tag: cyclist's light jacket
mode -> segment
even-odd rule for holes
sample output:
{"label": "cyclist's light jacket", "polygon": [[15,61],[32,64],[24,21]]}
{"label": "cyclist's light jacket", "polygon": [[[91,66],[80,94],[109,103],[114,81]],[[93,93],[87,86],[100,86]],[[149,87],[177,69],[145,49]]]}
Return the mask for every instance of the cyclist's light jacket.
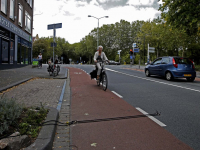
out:
{"label": "cyclist's light jacket", "polygon": [[[107,61],[108,60],[104,52],[101,52],[101,58],[103,61]],[[99,55],[99,51],[97,51],[94,56],[94,61],[97,61],[97,59]]]}

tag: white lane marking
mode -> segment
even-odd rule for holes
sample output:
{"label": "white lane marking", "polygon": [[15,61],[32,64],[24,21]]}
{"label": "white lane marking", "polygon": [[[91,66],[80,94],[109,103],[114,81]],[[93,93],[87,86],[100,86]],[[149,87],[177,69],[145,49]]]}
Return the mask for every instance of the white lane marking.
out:
{"label": "white lane marking", "polygon": [[200,92],[200,90],[198,90],[194,89],[181,86],[168,83],[158,81],[154,80],[141,77],[133,75],[128,74],[121,72],[106,68],[106,70],[118,73],[133,77],[145,80],[154,82],[167,85],[176,87],[189,90],[197,92]]}
{"label": "white lane marking", "polygon": [[112,91],[114,94],[121,98],[123,98],[123,97],[114,91]]}
{"label": "white lane marking", "polygon": [[163,127],[167,126],[165,124],[161,122],[157,119],[152,116],[149,116],[148,113],[141,109],[142,108],[137,107],[136,109],[145,115],[153,121],[162,127]]}

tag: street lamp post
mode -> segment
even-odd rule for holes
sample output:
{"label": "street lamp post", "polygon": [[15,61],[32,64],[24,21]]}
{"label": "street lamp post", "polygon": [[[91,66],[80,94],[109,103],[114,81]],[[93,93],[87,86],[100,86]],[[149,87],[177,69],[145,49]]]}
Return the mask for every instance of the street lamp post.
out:
{"label": "street lamp post", "polygon": [[98,21],[97,35],[97,48],[99,45],[99,20],[103,18],[109,18],[109,16],[106,16],[98,18],[90,15],[88,15],[88,17],[92,17],[97,19]]}
{"label": "street lamp post", "polygon": [[121,59],[120,54],[122,50],[118,50],[119,58],[119,63],[121,63]]}

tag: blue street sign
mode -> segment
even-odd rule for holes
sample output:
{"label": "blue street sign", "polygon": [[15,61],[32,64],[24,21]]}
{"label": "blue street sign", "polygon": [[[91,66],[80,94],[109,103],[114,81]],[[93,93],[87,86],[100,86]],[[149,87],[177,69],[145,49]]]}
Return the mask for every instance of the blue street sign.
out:
{"label": "blue street sign", "polygon": [[48,30],[53,29],[54,29],[54,24],[50,25],[48,25]]}
{"label": "blue street sign", "polygon": [[135,55],[130,55],[130,59],[135,59]]}
{"label": "blue street sign", "polygon": [[54,24],[48,25],[48,30],[55,29],[62,28],[62,23],[57,23],[59,24]]}
{"label": "blue street sign", "polygon": [[139,48],[135,48],[134,51],[134,53],[139,53]]}
{"label": "blue street sign", "polygon": [[62,28],[62,23],[57,23],[59,24],[55,24],[55,29],[60,28]]}
{"label": "blue street sign", "polygon": [[135,48],[136,47],[136,43],[133,43],[133,48]]}
{"label": "blue street sign", "polygon": [[53,42],[51,42],[51,47],[57,47],[57,43]]}

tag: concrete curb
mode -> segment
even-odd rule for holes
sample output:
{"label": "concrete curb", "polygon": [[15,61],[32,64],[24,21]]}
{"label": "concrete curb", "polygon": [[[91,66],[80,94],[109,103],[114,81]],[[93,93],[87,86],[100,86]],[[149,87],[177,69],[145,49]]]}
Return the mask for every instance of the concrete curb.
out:
{"label": "concrete curb", "polygon": [[15,86],[19,85],[32,79],[34,78],[32,77],[30,78],[29,78],[16,82],[9,85],[5,87],[0,88],[0,92],[4,91]]}
{"label": "concrete curb", "polygon": [[64,77],[55,77],[52,79],[67,79],[68,77],[68,69],[66,69],[66,72]]}
{"label": "concrete curb", "polygon": [[[56,129],[56,125],[49,125],[47,126],[43,126],[36,140],[33,144],[23,150],[52,150],[53,143],[55,135]],[[47,107],[49,110],[49,112],[45,121],[55,120],[56,121],[58,121],[59,113],[57,109],[56,108],[48,107]],[[57,124],[54,121],[51,122],[48,123]]]}

